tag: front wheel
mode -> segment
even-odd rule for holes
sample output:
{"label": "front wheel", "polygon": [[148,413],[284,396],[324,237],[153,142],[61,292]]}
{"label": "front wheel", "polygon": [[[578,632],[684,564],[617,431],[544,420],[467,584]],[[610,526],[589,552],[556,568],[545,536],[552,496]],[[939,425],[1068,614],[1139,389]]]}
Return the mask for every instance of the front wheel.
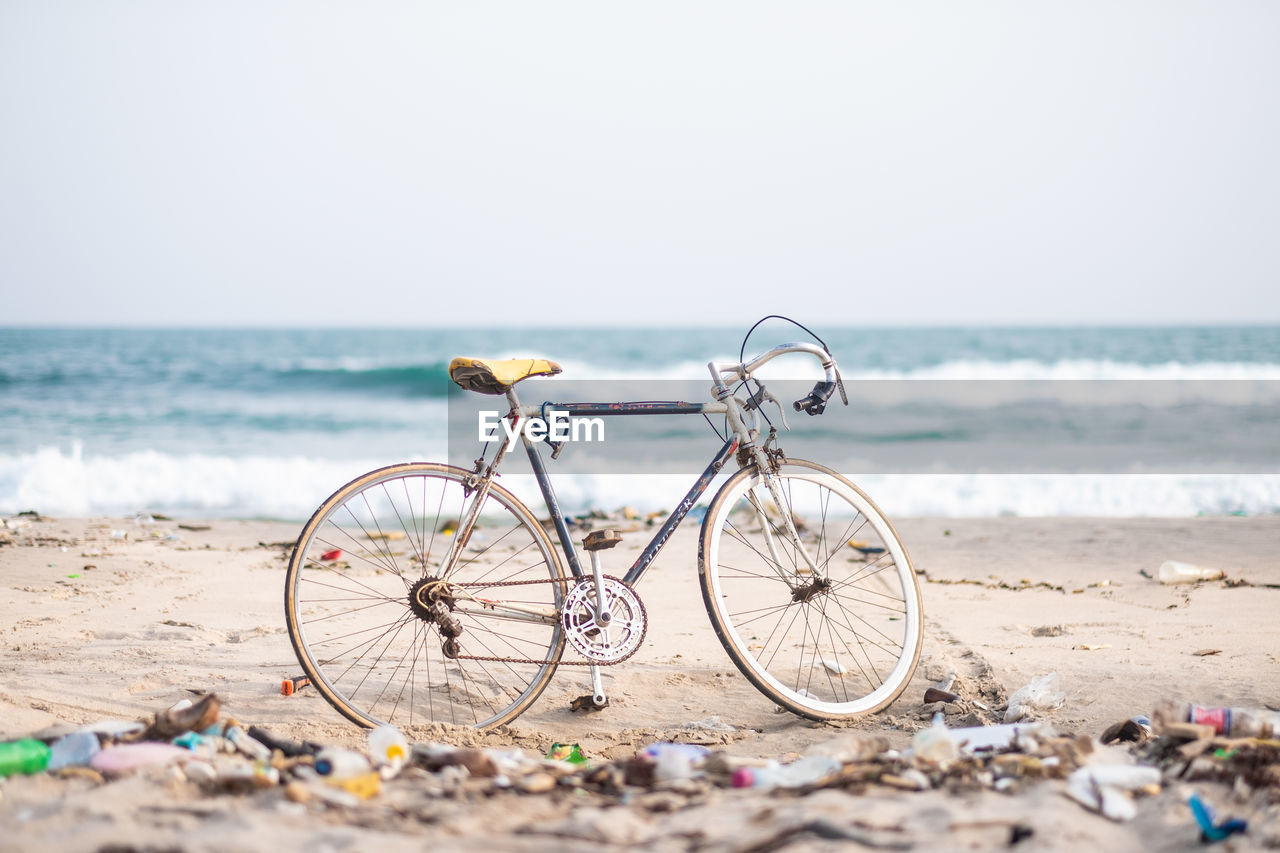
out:
{"label": "front wheel", "polygon": [[742,673],[777,705],[802,716],[822,720],[845,719],[880,710],[895,700],[909,682],[919,659],[922,636],[922,612],[918,585],[906,551],[889,521],[863,492],[838,473],[812,462],[786,459],[775,474],[763,474],[754,465],[738,471],[719,491],[704,518],[699,546],[699,572],[704,601],[718,637]]}

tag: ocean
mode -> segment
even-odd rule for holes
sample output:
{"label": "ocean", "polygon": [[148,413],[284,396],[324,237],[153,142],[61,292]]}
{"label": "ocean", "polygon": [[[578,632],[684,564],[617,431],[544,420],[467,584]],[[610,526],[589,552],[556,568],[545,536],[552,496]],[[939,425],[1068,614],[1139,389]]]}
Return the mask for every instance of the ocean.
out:
{"label": "ocean", "polygon": [[[363,471],[395,462],[478,455],[450,446],[448,362],[454,356],[511,357],[537,355],[560,362],[568,380],[706,380],[708,360],[736,360],[744,329],[201,330],[0,328],[0,513],[34,510],[52,516],[123,516],[151,512],[174,516],[304,520],[328,494]],[[980,413],[906,404],[889,413],[833,403],[823,419],[788,414],[795,434],[823,426],[831,447],[858,448],[832,464],[854,477],[890,516],[1186,516],[1200,514],[1268,514],[1280,511],[1276,394],[1261,393],[1243,405],[1189,405],[1185,399],[1149,402],[1121,417],[1060,415],[1043,408],[1022,427],[1024,449],[1047,433],[1065,436],[1106,424],[1107,441],[1120,446],[1173,447],[1151,461],[1122,454],[1075,469],[1054,463],[1056,452],[1001,468],[971,449],[1015,447],[1023,410],[989,406]],[[871,382],[1024,383],[1128,381],[1144,388],[1177,381],[1219,388],[1228,380],[1261,389],[1280,388],[1280,327],[1204,328],[814,328],[827,342],[852,390]],[[671,507],[692,478],[567,472],[558,483],[565,510]],[[662,437],[710,457],[720,444],[702,418],[670,418]],[[805,335],[783,323],[757,329],[747,348],[748,356]],[[507,484],[528,499],[537,499],[530,485],[515,474]]]}

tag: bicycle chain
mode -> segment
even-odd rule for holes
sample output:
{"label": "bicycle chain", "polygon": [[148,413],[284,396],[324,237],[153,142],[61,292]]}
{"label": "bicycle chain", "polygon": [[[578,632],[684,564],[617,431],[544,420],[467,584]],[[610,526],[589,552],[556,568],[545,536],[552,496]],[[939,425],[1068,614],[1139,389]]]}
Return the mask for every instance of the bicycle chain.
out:
{"label": "bicycle chain", "polygon": [[[550,660],[542,660],[488,656],[458,655],[450,660],[471,660],[483,662],[519,663],[544,665],[553,664],[560,666],[612,666],[623,662],[635,654],[643,644],[642,642],[636,649],[615,661],[567,660],[562,659]],[[566,578],[550,578],[546,580],[538,580],[459,583],[450,582],[451,585],[461,588],[472,586],[480,588],[555,583],[576,584],[589,579]],[[637,594],[636,599],[647,623],[647,613],[643,602]]]}

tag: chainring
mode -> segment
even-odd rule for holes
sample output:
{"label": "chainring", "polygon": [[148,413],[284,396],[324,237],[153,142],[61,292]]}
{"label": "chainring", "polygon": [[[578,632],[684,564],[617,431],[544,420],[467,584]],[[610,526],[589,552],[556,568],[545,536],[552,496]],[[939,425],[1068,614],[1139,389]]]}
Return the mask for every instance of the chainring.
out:
{"label": "chainring", "polygon": [[617,663],[631,656],[642,644],[647,628],[647,615],[643,604],[633,589],[620,579],[605,575],[603,579],[605,606],[613,617],[607,626],[597,625],[597,600],[594,578],[587,577],[567,591],[562,609],[561,624],[567,644],[594,663],[609,664]]}

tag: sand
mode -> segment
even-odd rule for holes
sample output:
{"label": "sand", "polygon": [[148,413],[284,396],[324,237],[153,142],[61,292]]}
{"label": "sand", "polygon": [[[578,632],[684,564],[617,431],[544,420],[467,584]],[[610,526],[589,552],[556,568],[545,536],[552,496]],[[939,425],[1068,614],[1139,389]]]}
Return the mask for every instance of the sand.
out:
{"label": "sand", "polygon": [[[611,707],[598,714],[571,714],[569,700],[587,691],[586,670],[562,667],[539,701],[511,725],[489,734],[447,729],[432,734],[459,742],[544,751],[553,741],[576,742],[597,758],[622,758],[653,740],[691,732],[736,756],[783,758],[850,732],[880,734],[901,749],[929,718],[923,690],[955,671],[957,692],[996,708],[1020,685],[1057,671],[1067,701],[1041,716],[1060,731],[1097,736],[1110,724],[1149,711],[1163,696],[1256,708],[1280,703],[1277,632],[1280,574],[1280,517],[1188,519],[908,519],[895,522],[919,573],[927,620],[921,663],[903,696],[884,712],[836,727],[780,713],[735,670],[712,631],[697,587],[695,526],[683,525],[639,587],[651,620],[645,645],[633,658],[607,671]],[[1117,825],[1062,797],[1062,781],[1042,781],[1011,795],[985,791],[908,793],[877,787],[857,794],[827,789],[799,799],[750,791],[722,791],[662,805],[640,798],[626,806],[586,796],[505,794],[473,801],[382,797],[354,810],[317,810],[285,801],[276,793],[210,796],[178,778],[146,773],[101,785],[46,775],[0,782],[0,850],[79,849],[333,849],[598,849],[598,843],[666,850],[833,849],[846,843],[796,829],[825,819],[860,828],[866,842],[948,849],[1004,847],[1014,822],[1033,829],[1035,849],[1192,849],[1197,836],[1178,784],[1140,802],[1137,820]],[[0,629],[0,737],[16,738],[50,725],[145,717],[195,692],[217,691],[228,714],[286,737],[359,747],[365,737],[312,690],[281,696],[281,679],[302,673],[284,631],[283,584],[287,549],[300,525],[250,521],[211,521],[208,531],[104,519],[41,519],[10,533],[0,549],[0,596],[7,617]],[[1199,785],[1221,809],[1255,819],[1249,836],[1230,842],[1242,850],[1280,835],[1280,815],[1264,796]],[[1148,577],[1168,558],[1216,567],[1253,585],[1165,586]],[[619,575],[646,538],[633,534],[605,560]]]}

